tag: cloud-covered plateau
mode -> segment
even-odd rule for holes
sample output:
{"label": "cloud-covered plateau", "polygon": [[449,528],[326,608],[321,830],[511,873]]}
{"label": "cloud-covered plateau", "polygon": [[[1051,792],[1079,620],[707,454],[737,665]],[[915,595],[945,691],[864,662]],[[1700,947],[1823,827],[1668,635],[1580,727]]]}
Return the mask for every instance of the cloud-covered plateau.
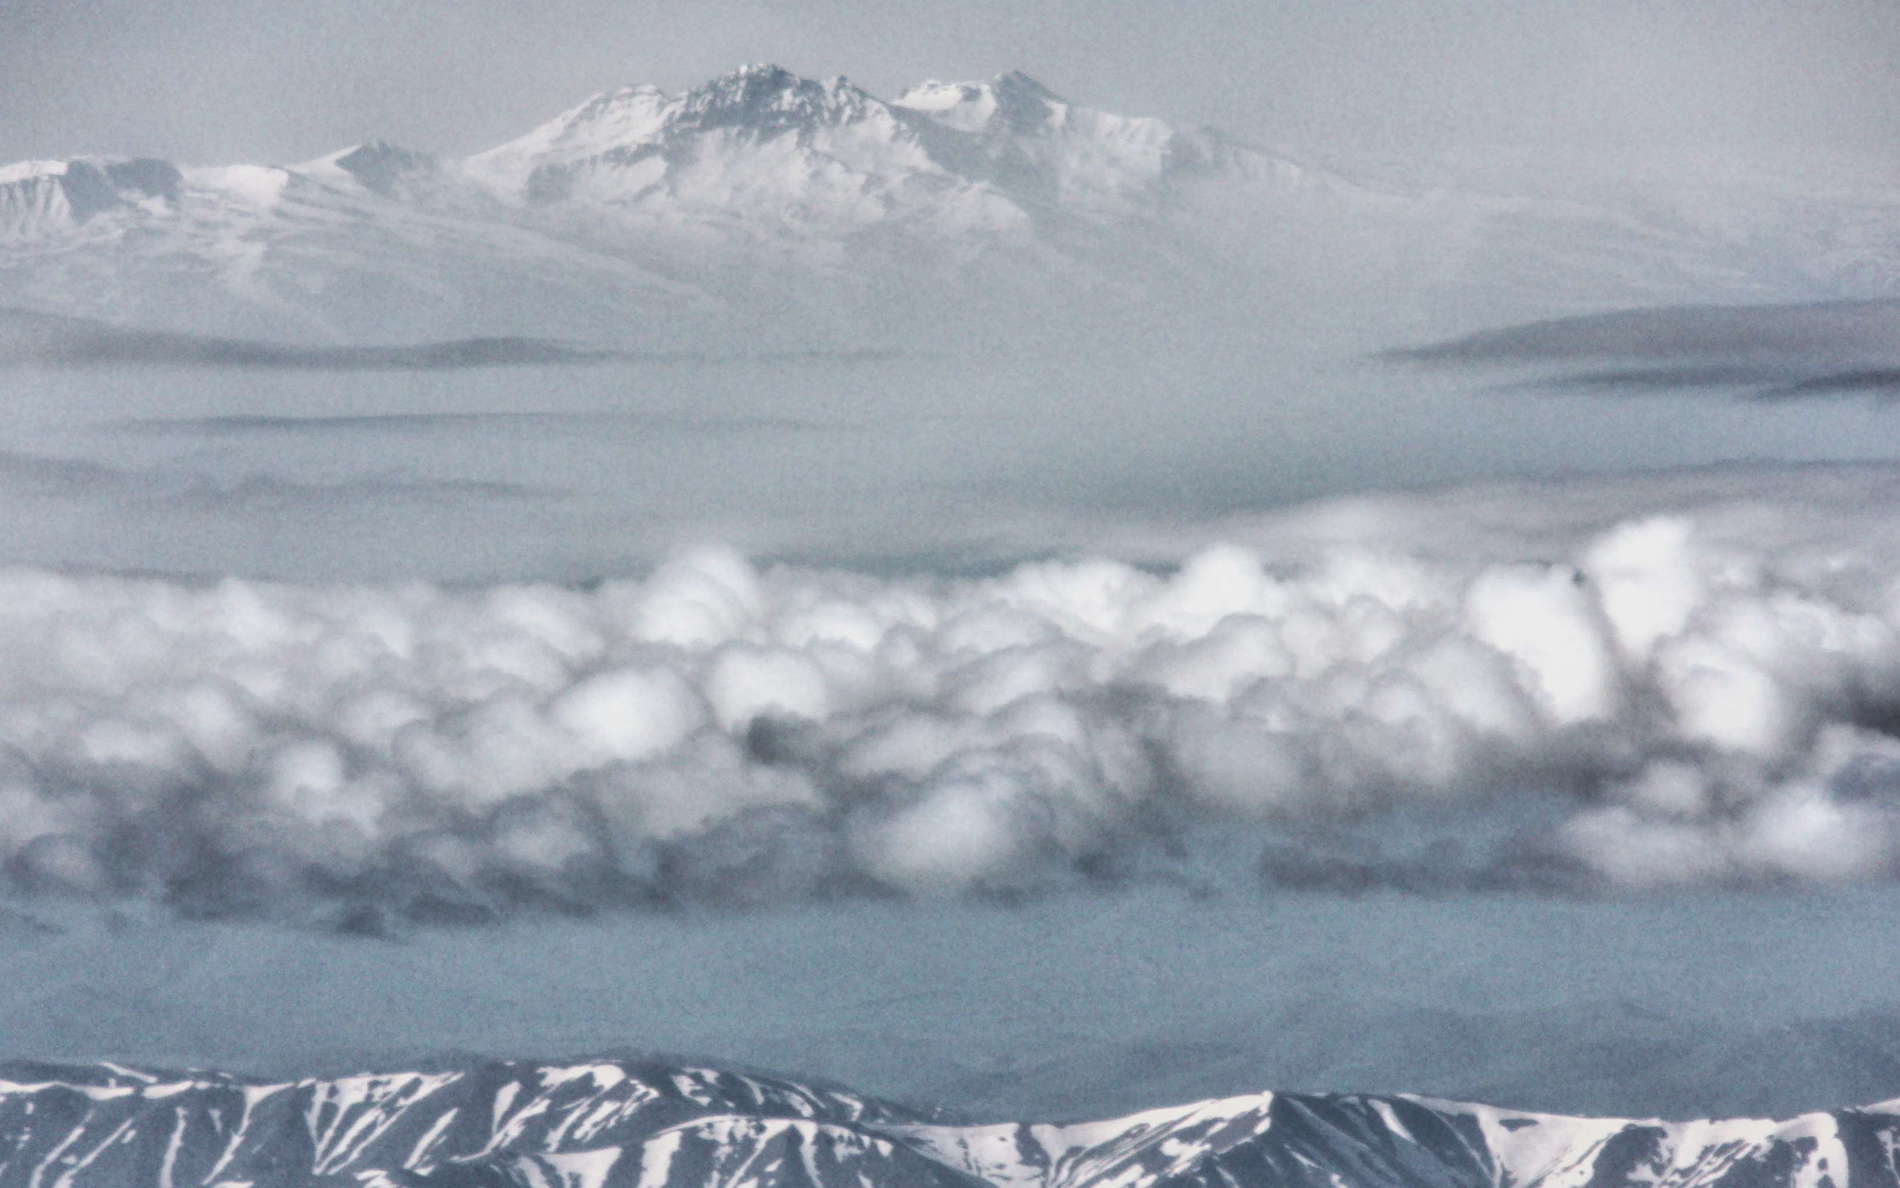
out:
{"label": "cloud-covered plateau", "polygon": [[[526,904],[571,909],[687,901],[751,904],[839,894],[1021,894],[1178,871],[1202,824],[1259,828],[1269,880],[1584,889],[1891,877],[1900,837],[1900,541],[1882,514],[1900,474],[1817,467],[1574,482],[1532,503],[1510,488],[1339,502],[1206,530],[1230,540],[1150,568],[1104,557],[1036,562],[984,579],[908,578],[753,564],[720,547],[682,552],[643,580],[464,587],[183,582],[12,569],[0,578],[0,858],[17,887],[103,896],[155,896],[191,913],[317,914],[369,926],[389,917],[479,919]],[[1436,847],[1375,845],[1384,821],[1442,821]]]}

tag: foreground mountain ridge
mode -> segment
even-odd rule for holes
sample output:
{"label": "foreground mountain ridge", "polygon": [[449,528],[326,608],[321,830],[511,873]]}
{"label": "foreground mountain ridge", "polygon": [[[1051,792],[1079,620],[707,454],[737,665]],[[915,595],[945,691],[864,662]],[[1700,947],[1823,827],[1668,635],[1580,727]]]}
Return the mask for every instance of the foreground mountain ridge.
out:
{"label": "foreground mountain ridge", "polygon": [[811,80],[774,65],[748,65],[678,94],[643,84],[601,92],[516,139],[461,159],[371,140],[295,165],[182,166],[162,160],[78,157],[0,165],[0,285],[12,306],[155,329],[335,342],[534,334],[642,344],[705,333],[864,342],[956,322],[1074,307],[1148,311],[1199,301],[1215,305],[1352,283],[1394,302],[1420,291],[1533,295],[1544,313],[1684,299],[1818,299],[1900,293],[1900,202],[1796,198],[1753,204],[1647,195],[1632,204],[1380,188],[1212,129],[1115,114],[1069,102],[1021,71],[972,82],[925,82],[885,101],[840,76]]}
{"label": "foreground mountain ridge", "polygon": [[1862,1185],[1900,1182],[1900,1101],[1778,1120],[1744,1119],[1679,1122],[1542,1115],[1420,1097],[1327,1096],[1267,1093],[1200,1102],[1081,1124],[961,1124],[853,1094],[772,1078],[655,1062],[601,1061],[555,1064],[494,1061],[441,1071],[382,1073],[268,1084],[214,1073],[166,1074],[110,1065],[0,1064],[0,1185],[130,1186],[567,1185],[573,1188],[876,1185],[1059,1188],[1264,1184],[1389,1185]]}

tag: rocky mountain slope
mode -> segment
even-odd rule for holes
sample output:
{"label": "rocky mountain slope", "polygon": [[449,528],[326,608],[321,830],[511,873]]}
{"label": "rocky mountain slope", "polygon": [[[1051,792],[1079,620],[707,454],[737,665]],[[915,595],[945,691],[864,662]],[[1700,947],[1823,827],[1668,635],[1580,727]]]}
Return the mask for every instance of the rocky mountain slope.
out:
{"label": "rocky mountain slope", "polygon": [[214,1074],[168,1075],[108,1065],[80,1068],[0,1064],[0,1186],[255,1185],[568,1185],[574,1188],[875,1185],[1059,1188],[1259,1184],[1357,1186],[1390,1185],[1835,1185],[1895,1183],[1900,1102],[1776,1121],[1749,1119],[1678,1122],[1560,1117],[1418,1098],[1263,1094],[1201,1102],[1085,1124],[958,1124],[831,1089],[748,1075],[654,1063],[604,1061],[553,1065],[495,1062],[444,1071],[373,1074],[267,1085]]}

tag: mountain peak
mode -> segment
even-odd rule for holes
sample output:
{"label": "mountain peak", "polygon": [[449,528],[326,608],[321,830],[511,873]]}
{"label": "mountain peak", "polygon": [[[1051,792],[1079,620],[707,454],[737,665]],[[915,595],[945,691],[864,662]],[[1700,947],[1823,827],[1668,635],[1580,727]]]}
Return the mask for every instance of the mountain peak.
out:
{"label": "mountain peak", "polygon": [[1067,110],[1068,104],[1033,77],[1014,69],[982,82],[943,82],[931,80],[907,90],[894,101],[895,105],[930,115],[935,121],[963,131],[1023,132],[1049,123],[1058,111]]}
{"label": "mountain peak", "polygon": [[1026,98],[1033,98],[1046,101],[1063,102],[1061,98],[1038,80],[1017,68],[995,76],[990,84],[996,92]]}
{"label": "mountain peak", "polygon": [[815,153],[791,172],[814,178],[850,159],[868,177],[922,154],[906,124],[915,123],[839,75],[817,81],[770,62],[746,64],[681,93],[672,95],[650,86],[624,88],[598,95],[523,137],[468,159],[464,167],[492,191],[536,203],[564,200],[583,190],[618,202],[662,192],[677,194],[686,177],[734,169],[704,191],[724,195],[782,184],[783,176],[748,174],[746,162],[761,146],[790,137],[779,149]]}
{"label": "mountain peak", "polygon": [[435,159],[429,155],[405,148],[380,139],[373,139],[321,159],[317,164],[328,164],[352,176],[365,188],[385,196],[393,196],[405,182],[434,173],[437,167]]}
{"label": "mountain peak", "polygon": [[775,62],[755,62],[742,64],[733,70],[712,80],[714,84],[727,80],[751,80],[761,85],[776,86],[793,85],[802,80],[798,75]]}
{"label": "mountain peak", "polygon": [[822,81],[805,78],[774,63],[747,64],[687,92],[669,122],[672,127],[689,130],[748,125],[767,131],[808,123],[843,123],[860,117],[880,102],[839,75]]}

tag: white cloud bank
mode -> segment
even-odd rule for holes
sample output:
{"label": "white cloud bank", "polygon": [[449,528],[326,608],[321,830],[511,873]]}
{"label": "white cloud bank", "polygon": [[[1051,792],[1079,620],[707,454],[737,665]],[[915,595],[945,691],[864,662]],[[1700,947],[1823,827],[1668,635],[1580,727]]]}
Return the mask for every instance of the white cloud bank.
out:
{"label": "white cloud bank", "polygon": [[1213,529],[1236,543],[1201,545],[1166,572],[1106,559],[1039,562],[986,579],[890,578],[753,564],[719,547],[679,554],[647,579],[574,587],[301,586],[0,572],[0,863],[22,888],[164,898],[186,911],[479,918],[521,903],[567,907],[682,900],[749,904],[839,893],[1020,893],[1133,873],[1205,822],[1337,834],[1417,815],[1521,822],[1476,865],[1424,849],[1355,859],[1272,845],[1261,868],[1270,879],[1409,885],[1450,880],[1637,889],[1720,882],[1889,879],[1900,866],[1900,541],[1892,524],[1900,472],[1868,468],[1715,472],[1339,502]]}

